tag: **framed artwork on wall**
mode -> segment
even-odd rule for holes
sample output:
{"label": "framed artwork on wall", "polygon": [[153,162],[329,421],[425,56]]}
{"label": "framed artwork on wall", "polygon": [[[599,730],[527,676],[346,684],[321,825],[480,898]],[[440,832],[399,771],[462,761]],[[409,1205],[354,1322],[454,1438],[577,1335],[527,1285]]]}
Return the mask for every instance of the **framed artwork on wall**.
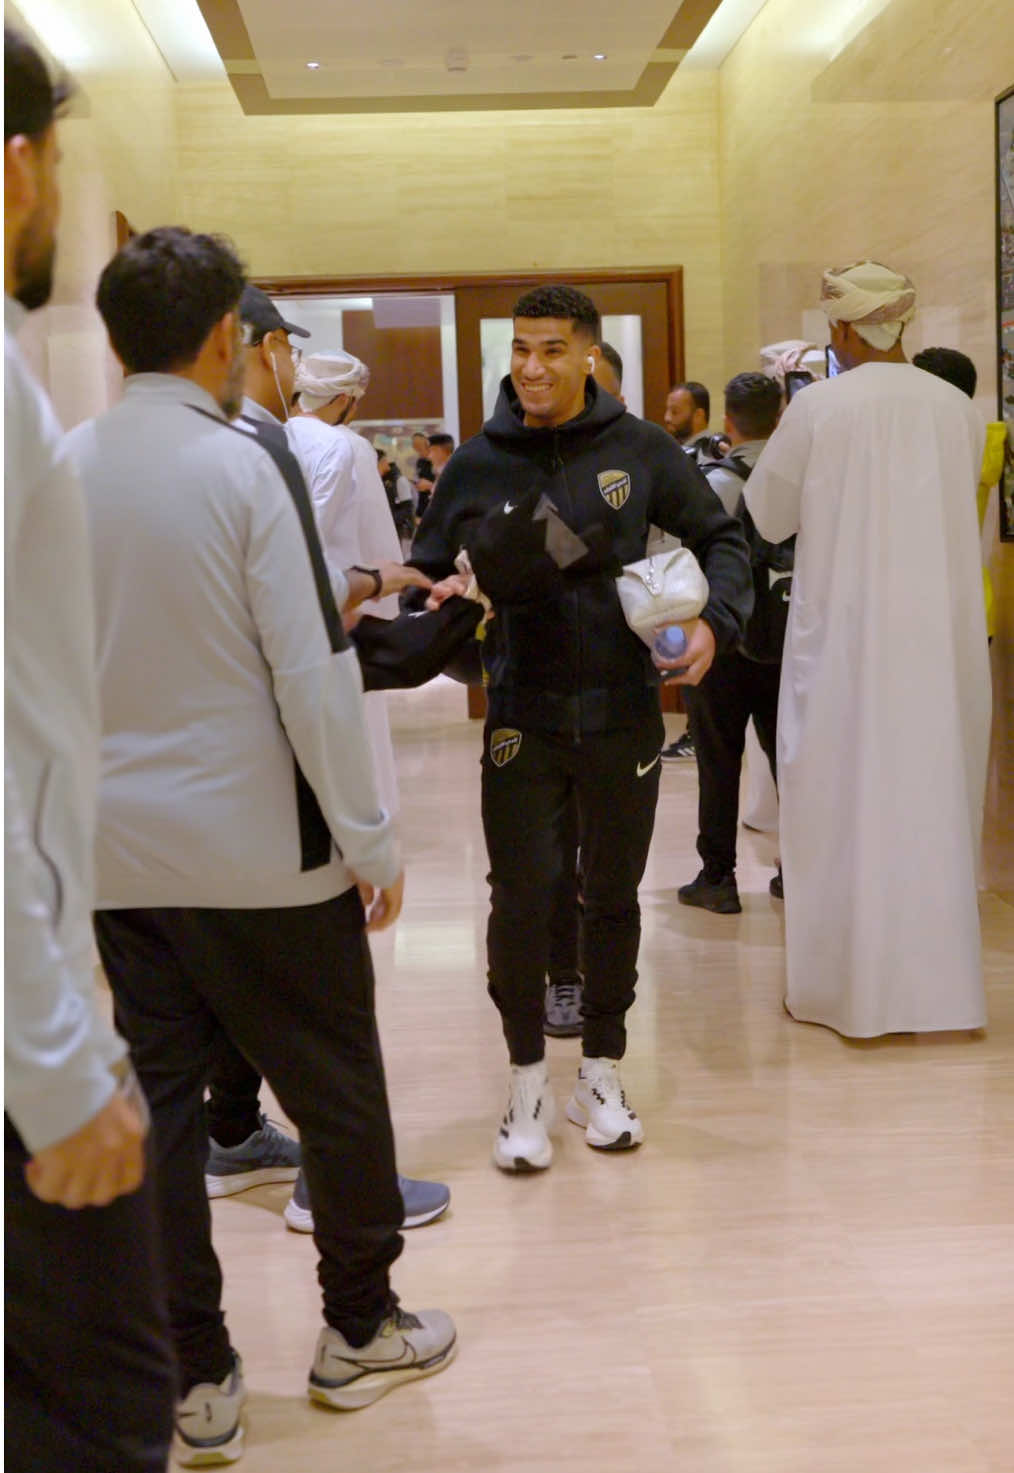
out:
{"label": "framed artwork on wall", "polygon": [[997,190],[996,229],[998,352],[998,417],[1007,427],[1007,436],[1004,470],[1000,480],[1000,534],[1003,541],[1014,541],[1014,86],[996,98],[996,186]]}

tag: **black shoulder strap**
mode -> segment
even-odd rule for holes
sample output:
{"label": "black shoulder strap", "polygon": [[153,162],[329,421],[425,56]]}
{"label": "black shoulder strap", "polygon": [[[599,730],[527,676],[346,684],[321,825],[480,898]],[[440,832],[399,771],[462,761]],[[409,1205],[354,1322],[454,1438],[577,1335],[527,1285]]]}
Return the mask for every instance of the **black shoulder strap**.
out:
{"label": "black shoulder strap", "polygon": [[744,482],[748,480],[751,473],[751,467],[740,457],[733,452],[714,463],[717,467],[727,470]]}
{"label": "black shoulder strap", "polygon": [[[335,601],[304,477],[298,461],[291,451],[283,429],[243,416],[244,422],[252,427],[249,432],[223,420],[196,405],[187,406],[232,432],[257,440],[274,461],[288,489],[298,515],[308,551],[318,599],[332,652],[337,653],[350,648]],[[330,861],[334,840],[315,794],[293,751],[294,774],[301,853],[301,872],[307,872],[326,866]]]}
{"label": "black shoulder strap", "polygon": [[193,410],[234,433],[255,439],[272,458],[289,492],[298,516],[306,544],[318,599],[332,652],[339,652],[349,648],[324,557],[309,495],[299,462],[291,450],[283,428],[243,415],[244,422],[250,429],[242,429],[223,420],[196,405],[189,405]]}

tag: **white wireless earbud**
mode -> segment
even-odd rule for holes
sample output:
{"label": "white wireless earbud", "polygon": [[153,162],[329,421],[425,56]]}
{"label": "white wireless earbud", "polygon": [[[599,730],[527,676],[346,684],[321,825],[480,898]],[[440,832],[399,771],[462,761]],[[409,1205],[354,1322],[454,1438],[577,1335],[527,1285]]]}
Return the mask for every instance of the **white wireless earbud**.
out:
{"label": "white wireless earbud", "polygon": [[594,371],[595,363],[594,357],[589,356],[586,361],[587,372],[591,373]]}
{"label": "white wireless earbud", "polygon": [[289,407],[282,389],[279,376],[275,354],[273,350],[269,349],[269,355],[272,365],[272,369],[274,380],[280,403],[282,407],[286,422],[290,418]]}

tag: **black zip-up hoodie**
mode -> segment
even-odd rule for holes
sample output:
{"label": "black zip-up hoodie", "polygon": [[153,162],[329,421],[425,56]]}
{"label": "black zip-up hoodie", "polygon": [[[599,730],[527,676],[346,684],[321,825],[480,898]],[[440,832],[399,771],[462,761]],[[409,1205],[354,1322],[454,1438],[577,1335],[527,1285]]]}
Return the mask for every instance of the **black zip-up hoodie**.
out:
{"label": "black zip-up hoodie", "polygon": [[554,429],[527,427],[510,378],[506,377],[493,415],[480,433],[462,445],[445,466],[413,544],[410,562],[436,580],[452,573],[457,553],[507,526],[503,515],[519,509],[530,520],[532,506],[544,492],[568,527],[583,537],[593,551],[564,571],[533,563],[532,582],[505,577],[505,586],[515,583],[508,596],[492,595],[495,613],[483,653],[489,679],[489,717],[494,723],[557,733],[578,741],[585,734],[636,725],[657,705],[658,675],[647,647],[625,622],[614,580],[621,566],[643,558],[650,524],[676,535],[695,553],[709,579],[710,597],[702,616],[714,631],[719,652],[736,646],[754,602],[748,552],[739,521],[726,513],[702,474],[667,432],[634,416],[589,378],[583,414]]}

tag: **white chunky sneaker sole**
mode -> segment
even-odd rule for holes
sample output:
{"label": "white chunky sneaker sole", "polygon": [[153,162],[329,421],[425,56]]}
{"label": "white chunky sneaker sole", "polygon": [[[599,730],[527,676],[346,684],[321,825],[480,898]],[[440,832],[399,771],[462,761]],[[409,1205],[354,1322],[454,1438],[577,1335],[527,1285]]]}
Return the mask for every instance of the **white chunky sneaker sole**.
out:
{"label": "white chunky sneaker sole", "polygon": [[553,1163],[553,1146],[548,1134],[556,1122],[556,1101],[549,1088],[542,1098],[545,1111],[543,1124],[546,1132],[544,1145],[526,1149],[521,1153],[511,1146],[510,1139],[499,1135],[494,1145],[493,1158],[497,1167],[506,1172],[523,1174],[547,1169]]}
{"label": "white chunky sneaker sole", "polygon": [[548,1139],[544,1147],[538,1150],[529,1150],[523,1155],[514,1154],[509,1148],[509,1144],[498,1139],[494,1146],[493,1156],[496,1166],[505,1172],[520,1173],[530,1173],[546,1169],[553,1163],[553,1145]]}
{"label": "white chunky sneaker sole", "polygon": [[283,1211],[283,1217],[287,1227],[292,1231],[304,1234],[312,1234],[314,1230],[314,1222],[312,1209],[302,1208],[291,1199]]}
{"label": "white chunky sneaker sole", "polygon": [[194,1448],[177,1434],[173,1437],[172,1454],[174,1460],[179,1466],[189,1468],[218,1467],[233,1464],[241,1459],[244,1449],[244,1430],[241,1422],[228,1442],[212,1448]]}
{"label": "white chunky sneaker sole", "polygon": [[427,1361],[403,1368],[386,1371],[369,1372],[349,1382],[333,1387],[318,1383],[311,1376],[307,1388],[310,1399],[317,1403],[341,1411],[356,1411],[370,1405],[401,1385],[437,1374],[453,1360],[457,1352],[456,1338],[447,1348]]}
{"label": "white chunky sneaker sole", "polygon": [[639,1118],[617,1136],[613,1137],[605,1136],[591,1124],[588,1111],[581,1105],[576,1096],[572,1096],[566,1107],[567,1118],[574,1124],[585,1129],[585,1138],[588,1145],[595,1149],[616,1151],[632,1149],[643,1143],[644,1137],[643,1127]]}

